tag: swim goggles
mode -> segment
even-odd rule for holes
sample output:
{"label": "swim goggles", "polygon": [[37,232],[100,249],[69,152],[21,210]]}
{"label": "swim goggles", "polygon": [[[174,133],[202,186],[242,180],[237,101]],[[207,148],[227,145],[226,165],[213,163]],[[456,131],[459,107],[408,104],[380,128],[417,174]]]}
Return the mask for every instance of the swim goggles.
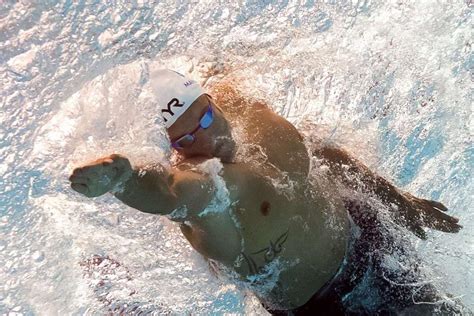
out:
{"label": "swim goggles", "polygon": [[213,111],[210,103],[209,103],[207,111],[206,111],[202,117],[201,117],[199,126],[195,128],[192,132],[186,134],[176,139],[171,141],[171,146],[176,149],[182,149],[182,148],[191,146],[195,141],[196,140],[195,133],[202,128],[202,129],[206,129],[210,127],[210,126],[213,122],[214,114],[213,116]]}

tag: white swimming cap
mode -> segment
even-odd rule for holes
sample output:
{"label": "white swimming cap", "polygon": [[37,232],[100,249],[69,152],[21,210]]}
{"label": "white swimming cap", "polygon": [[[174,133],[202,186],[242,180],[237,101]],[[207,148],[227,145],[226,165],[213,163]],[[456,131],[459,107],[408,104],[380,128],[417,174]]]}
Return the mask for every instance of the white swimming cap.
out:
{"label": "white swimming cap", "polygon": [[165,123],[166,129],[173,125],[178,118],[185,113],[185,112],[198,97],[205,93],[202,87],[194,80],[190,79],[179,73],[168,69],[159,69],[150,73],[150,83],[152,91],[158,103],[158,110]]}

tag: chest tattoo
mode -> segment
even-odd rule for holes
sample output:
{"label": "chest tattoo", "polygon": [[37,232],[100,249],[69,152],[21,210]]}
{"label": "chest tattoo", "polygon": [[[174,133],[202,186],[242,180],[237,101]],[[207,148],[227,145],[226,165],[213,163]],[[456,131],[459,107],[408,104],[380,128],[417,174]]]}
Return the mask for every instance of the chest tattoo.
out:
{"label": "chest tattoo", "polygon": [[[270,240],[268,246],[258,251],[248,254],[242,252],[243,257],[247,263],[250,275],[258,274],[264,272],[265,265],[269,263],[276,258],[279,253],[284,249],[283,244],[287,241],[289,234],[289,230],[281,235],[274,241]],[[256,265],[255,258],[259,261],[257,258],[261,257],[263,254],[264,264],[260,266]]]}

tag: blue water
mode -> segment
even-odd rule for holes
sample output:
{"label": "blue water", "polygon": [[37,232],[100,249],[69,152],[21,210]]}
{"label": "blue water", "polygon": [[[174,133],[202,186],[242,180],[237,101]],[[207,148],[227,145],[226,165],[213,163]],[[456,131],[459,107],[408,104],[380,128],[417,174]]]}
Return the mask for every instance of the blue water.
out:
{"label": "blue water", "polygon": [[[255,298],[209,272],[206,262],[189,247],[176,228],[165,219],[138,213],[107,196],[92,201],[79,196],[69,190],[67,176],[75,165],[115,151],[126,154],[136,163],[167,160],[169,152],[163,129],[155,124],[150,111],[150,102],[144,91],[149,66],[159,64],[185,71],[202,80],[210,68],[226,69],[228,75],[214,80],[234,80],[248,96],[265,100],[273,109],[304,130],[306,120],[322,126],[322,133],[349,150],[371,168],[413,194],[442,201],[460,221],[465,229],[454,235],[430,231],[428,241],[414,241],[436,284],[474,310],[474,219],[471,211],[474,191],[473,102],[472,5],[470,1],[334,1],[162,1],[158,2],[128,1],[114,3],[77,1],[3,1],[0,10],[0,311],[30,315],[99,314],[113,309],[184,313],[264,313]],[[107,258],[102,265],[85,267],[94,254]],[[120,267],[108,269],[119,261]]]}

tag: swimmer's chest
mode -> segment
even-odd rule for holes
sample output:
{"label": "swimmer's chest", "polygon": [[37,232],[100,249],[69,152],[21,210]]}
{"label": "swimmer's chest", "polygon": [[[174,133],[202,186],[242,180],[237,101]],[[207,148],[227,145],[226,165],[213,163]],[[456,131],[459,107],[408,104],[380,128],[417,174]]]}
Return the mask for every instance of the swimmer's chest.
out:
{"label": "swimmer's chest", "polygon": [[[208,212],[186,228],[183,232],[195,249],[205,256],[222,262],[228,265],[235,266],[236,260],[246,260],[245,264],[238,267],[238,272],[245,275],[255,274],[259,268],[264,266],[278,257],[291,255],[301,239],[302,225],[306,225],[304,219],[309,211],[305,205],[299,201],[298,193],[291,197],[286,196],[273,186],[268,179],[256,175],[237,180],[228,178],[228,187],[231,202],[229,209],[216,212]],[[242,181],[246,183],[237,183]]]}
{"label": "swimmer's chest", "polygon": [[335,255],[331,253],[333,246],[325,241],[327,233],[321,230],[322,224],[321,213],[314,201],[304,201],[306,197],[300,192],[294,192],[294,196],[287,196],[274,187],[268,178],[259,176],[256,171],[254,176],[234,177],[225,171],[223,177],[226,181],[231,201],[229,208],[216,213],[210,212],[182,231],[195,249],[206,257],[220,262],[238,274],[244,280],[251,280],[266,275],[272,278],[267,272],[271,270],[278,271],[278,281],[284,291],[282,292],[292,304],[298,305],[317,291],[335,272],[340,263],[342,254]]}
{"label": "swimmer's chest", "polygon": [[249,195],[239,194],[232,202],[228,209],[203,212],[187,225],[181,225],[182,232],[196,250],[207,257],[221,262],[225,264],[232,264],[247,250],[252,253],[267,247],[272,243],[282,244],[286,242],[286,237],[290,228],[289,221],[292,211],[290,203],[274,196],[269,192],[261,190]]}

